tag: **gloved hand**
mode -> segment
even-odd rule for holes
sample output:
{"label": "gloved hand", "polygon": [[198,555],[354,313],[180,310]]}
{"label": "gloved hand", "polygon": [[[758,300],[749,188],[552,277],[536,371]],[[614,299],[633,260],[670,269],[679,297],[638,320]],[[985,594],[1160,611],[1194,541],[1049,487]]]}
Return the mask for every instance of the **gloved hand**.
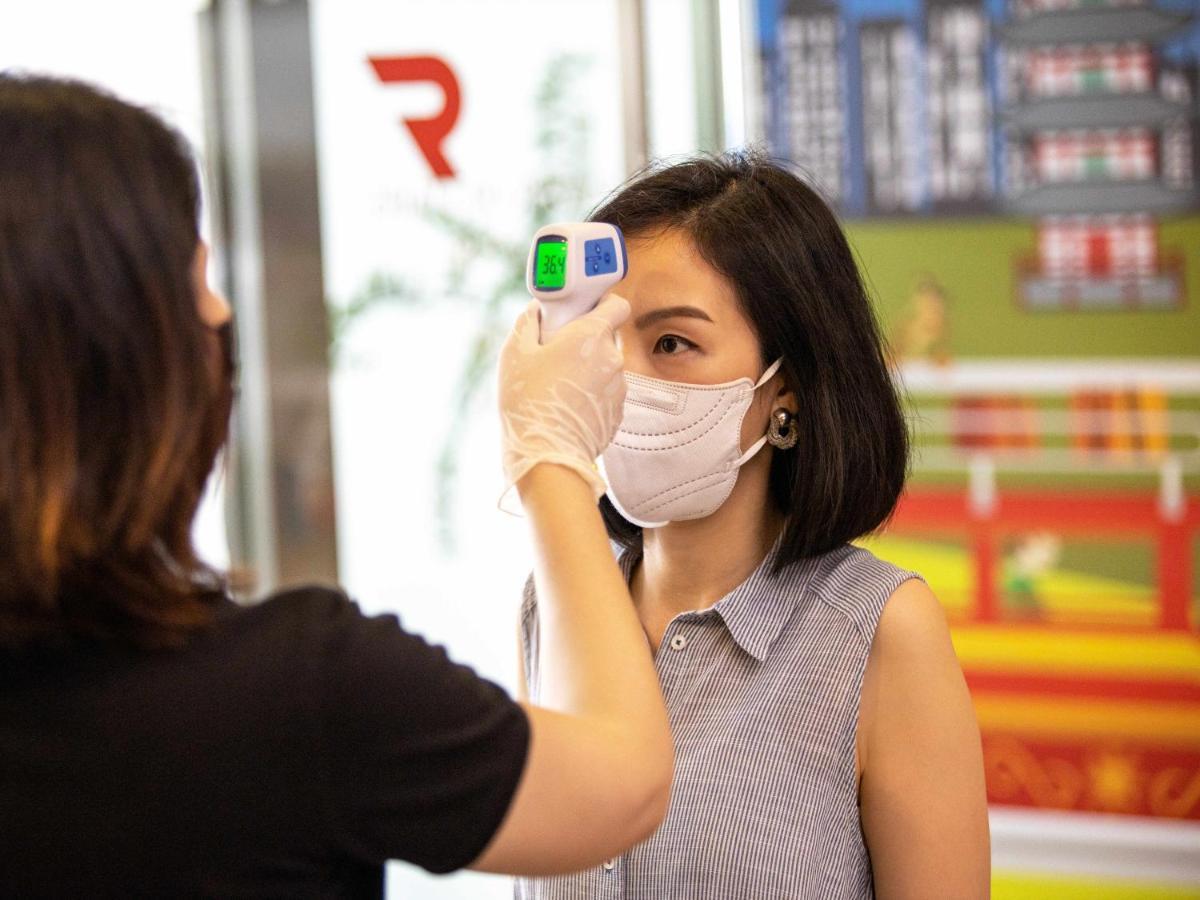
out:
{"label": "gloved hand", "polygon": [[555,463],[575,470],[590,484],[598,500],[606,489],[594,462],[611,441],[622,419],[625,390],[622,355],[615,342],[614,332],[631,314],[627,300],[611,293],[591,312],[562,327],[545,345],[539,343],[538,303],[534,300],[518,319],[501,352],[499,362],[499,400],[502,428],[502,459],[507,491],[539,462]]}

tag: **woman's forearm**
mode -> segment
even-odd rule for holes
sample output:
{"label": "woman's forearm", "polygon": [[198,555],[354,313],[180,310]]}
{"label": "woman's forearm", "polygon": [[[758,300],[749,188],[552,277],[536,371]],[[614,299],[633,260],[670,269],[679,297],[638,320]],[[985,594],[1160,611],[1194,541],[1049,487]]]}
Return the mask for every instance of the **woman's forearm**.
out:
{"label": "woman's forearm", "polygon": [[540,463],[517,483],[532,528],[539,604],[539,705],[525,704],[531,727],[530,748],[525,771],[509,812],[494,841],[471,867],[490,872],[555,874],[580,870],[621,852],[650,835],[666,815],[673,769],[673,749],[664,705],[648,647],[626,587],[610,551],[591,487],[572,469]]}
{"label": "woman's forearm", "polygon": [[540,638],[539,702],[547,708],[608,723],[618,732],[627,733],[649,755],[659,754],[669,763],[671,744],[668,722],[649,646],[636,614],[627,587],[612,554],[602,520],[589,487],[575,472],[554,465],[539,465],[517,485],[533,530]]}

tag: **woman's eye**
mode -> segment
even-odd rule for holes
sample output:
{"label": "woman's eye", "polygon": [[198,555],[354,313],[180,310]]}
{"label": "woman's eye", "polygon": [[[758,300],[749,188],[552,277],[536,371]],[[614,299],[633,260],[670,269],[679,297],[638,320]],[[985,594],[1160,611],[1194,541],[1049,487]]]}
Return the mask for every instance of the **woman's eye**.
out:
{"label": "woman's eye", "polygon": [[654,351],[672,355],[677,354],[689,349],[694,349],[696,345],[684,338],[674,335],[665,335],[658,340]]}

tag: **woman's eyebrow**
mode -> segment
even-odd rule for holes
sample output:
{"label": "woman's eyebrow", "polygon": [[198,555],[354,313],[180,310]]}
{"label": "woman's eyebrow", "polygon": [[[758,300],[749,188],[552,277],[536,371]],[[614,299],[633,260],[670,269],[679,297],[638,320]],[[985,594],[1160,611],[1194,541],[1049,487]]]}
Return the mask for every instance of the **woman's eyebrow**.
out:
{"label": "woman's eyebrow", "polygon": [[650,311],[638,317],[634,323],[638,330],[644,329],[655,323],[666,319],[678,317],[691,318],[712,322],[710,316],[702,310],[693,306],[671,306]]}

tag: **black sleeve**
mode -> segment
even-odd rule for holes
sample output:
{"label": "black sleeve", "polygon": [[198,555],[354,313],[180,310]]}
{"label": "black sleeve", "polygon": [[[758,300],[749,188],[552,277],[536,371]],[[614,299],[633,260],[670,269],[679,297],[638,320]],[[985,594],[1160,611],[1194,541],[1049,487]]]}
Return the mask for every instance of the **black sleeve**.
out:
{"label": "black sleeve", "polygon": [[453,871],[474,861],[493,837],[507,811],[523,771],[529,744],[529,724],[524,712],[501,688],[449,660],[444,650],[404,631],[394,616],[367,617],[342,594],[330,610],[324,644],[323,695],[324,804],[331,819],[336,851],[361,862],[376,863],[389,859],[405,860],[438,874]]}

